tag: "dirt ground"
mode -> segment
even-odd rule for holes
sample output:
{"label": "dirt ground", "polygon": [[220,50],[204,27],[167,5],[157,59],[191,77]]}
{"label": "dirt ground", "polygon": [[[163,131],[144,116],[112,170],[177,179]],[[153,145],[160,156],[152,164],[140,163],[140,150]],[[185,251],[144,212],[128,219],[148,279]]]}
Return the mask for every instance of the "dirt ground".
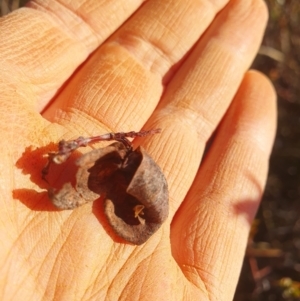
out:
{"label": "dirt ground", "polygon": [[278,127],[276,139],[270,163],[270,170],[264,197],[250,236],[248,249],[234,301],[243,301],[248,300],[255,301],[300,300],[300,218],[299,214],[300,208],[300,115],[300,0],[266,0],[270,13],[270,18],[260,52],[252,67],[265,73],[274,83],[278,96]]}

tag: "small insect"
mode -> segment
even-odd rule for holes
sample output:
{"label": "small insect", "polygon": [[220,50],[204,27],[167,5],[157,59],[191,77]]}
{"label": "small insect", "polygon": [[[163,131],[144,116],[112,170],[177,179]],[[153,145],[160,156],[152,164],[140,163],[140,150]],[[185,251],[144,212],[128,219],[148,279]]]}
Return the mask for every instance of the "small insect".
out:
{"label": "small insect", "polygon": [[160,129],[148,130],[150,131],[110,133],[88,138],[80,137],[74,140],[67,141],[63,140],[58,143],[58,152],[48,153],[48,161],[42,172],[42,178],[47,181],[46,177],[49,173],[51,164],[62,164],[67,161],[73,152],[79,148],[101,141],[115,140],[116,142],[103,148],[93,150],[79,157],[76,162],[78,168],[76,174],[76,185],[66,182],[60,190],[50,187],[47,192],[53,204],[60,209],[73,209],[87,203],[103,197],[104,201],[104,212],[108,221],[115,233],[127,241],[139,245],[147,240],[157,231],[168,216],[169,207],[167,182],[160,168],[141,146],[134,150],[131,143],[127,138],[142,137],[153,134],[160,133]]}

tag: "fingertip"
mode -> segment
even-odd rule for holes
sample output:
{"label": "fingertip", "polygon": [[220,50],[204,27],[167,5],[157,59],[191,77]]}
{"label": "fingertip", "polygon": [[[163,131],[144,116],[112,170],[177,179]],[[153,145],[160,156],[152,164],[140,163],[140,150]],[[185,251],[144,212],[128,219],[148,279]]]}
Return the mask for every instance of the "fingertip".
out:
{"label": "fingertip", "polygon": [[237,122],[247,124],[247,126],[243,127],[243,130],[249,131],[249,135],[259,143],[256,144],[268,154],[269,156],[271,151],[276,131],[277,115],[276,92],[272,83],[269,78],[260,72],[255,70],[250,70],[245,75],[242,83],[233,103],[233,104],[238,112],[231,114],[235,114]]}
{"label": "fingertip", "polygon": [[[276,96],[273,86],[267,77],[256,71],[247,71],[233,100],[220,125],[192,186],[172,222],[171,237],[173,255],[190,281],[195,284],[204,279],[211,294],[219,296],[224,295],[232,297],[240,271],[251,223],[257,210],[265,184],[268,168],[269,157],[273,144],[276,127]],[[197,274],[190,275],[185,267],[198,266]],[[216,279],[222,279],[221,285]]]}

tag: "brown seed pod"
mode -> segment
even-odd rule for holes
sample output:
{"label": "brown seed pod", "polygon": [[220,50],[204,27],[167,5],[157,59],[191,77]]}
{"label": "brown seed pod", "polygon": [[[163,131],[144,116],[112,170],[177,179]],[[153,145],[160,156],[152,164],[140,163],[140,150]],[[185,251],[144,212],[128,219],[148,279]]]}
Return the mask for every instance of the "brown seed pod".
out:
{"label": "brown seed pod", "polygon": [[167,182],[160,168],[148,154],[140,147],[133,151],[121,142],[117,142],[104,148],[94,150],[80,157],[76,162],[79,167],[76,177],[76,185],[74,189],[70,183],[66,183],[61,190],[57,193],[50,191],[49,195],[55,205],[60,208],[65,209],[71,209],[98,198],[104,195],[104,211],[109,223],[117,235],[118,235],[127,241],[137,245],[144,243],[152,234],[158,230],[161,225],[166,219],[169,211]]}
{"label": "brown seed pod", "polygon": [[[48,190],[49,197],[54,205],[58,208],[64,210],[73,209],[89,202],[95,201],[98,197],[104,193],[97,193],[93,192],[89,187],[89,180],[90,174],[89,169],[92,168],[96,161],[101,157],[105,157],[106,155],[115,151],[115,147],[107,146],[107,147],[91,151],[77,159],[76,164],[78,166],[78,170],[76,174],[76,184],[74,188],[70,182],[65,183],[61,189],[57,191],[52,188]],[[111,172],[111,170],[105,170],[101,172]],[[123,150],[123,156],[125,156],[125,150]],[[122,151],[120,149],[120,154]]]}

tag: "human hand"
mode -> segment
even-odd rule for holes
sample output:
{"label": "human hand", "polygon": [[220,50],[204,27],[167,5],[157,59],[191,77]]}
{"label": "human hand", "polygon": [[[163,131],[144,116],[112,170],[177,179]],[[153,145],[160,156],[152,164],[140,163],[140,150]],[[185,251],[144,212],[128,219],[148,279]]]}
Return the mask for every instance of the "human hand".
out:
{"label": "human hand", "polygon": [[[50,1],[32,1],[28,6],[0,19],[0,33],[1,135],[1,234],[0,262],[2,280],[0,294],[4,300],[231,300],[235,290],[246,246],[248,233],[264,188],[275,129],[275,95],[272,87],[266,78],[257,72],[247,71],[259,47],[267,17],[263,1],[216,0],[212,1],[138,0],[114,1]],[[73,211],[56,211],[45,193],[46,183],[41,180],[41,171],[49,145],[60,140],[112,132],[142,129],[161,128],[163,133],[134,141],[134,145],[141,144],[161,167],[168,181],[170,209],[168,221],[144,244],[139,246],[122,243],[108,231],[100,202],[85,205]],[[218,126],[216,133],[200,167],[200,162],[207,142]]]}

